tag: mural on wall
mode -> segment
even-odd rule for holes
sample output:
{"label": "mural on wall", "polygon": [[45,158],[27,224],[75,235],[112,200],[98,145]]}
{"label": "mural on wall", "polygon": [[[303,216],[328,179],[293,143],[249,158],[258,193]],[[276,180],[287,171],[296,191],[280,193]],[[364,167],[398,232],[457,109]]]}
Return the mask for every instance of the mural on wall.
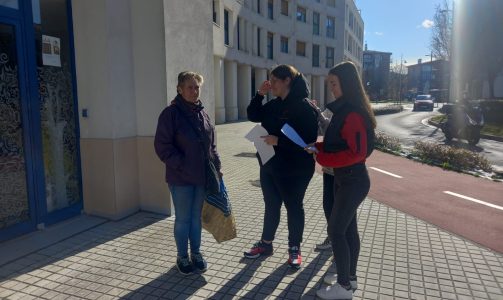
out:
{"label": "mural on wall", "polygon": [[29,210],[26,186],[26,177],[23,141],[23,130],[22,125],[17,64],[9,60],[8,54],[0,52],[0,162],[0,229],[2,229],[29,219]]}
{"label": "mural on wall", "polygon": [[44,66],[38,68],[38,76],[40,87],[43,152],[45,172],[47,211],[51,212],[79,202],[81,197],[79,179],[78,158],[77,153],[76,116],[74,110],[73,90],[70,69],[66,64],[61,67]]}

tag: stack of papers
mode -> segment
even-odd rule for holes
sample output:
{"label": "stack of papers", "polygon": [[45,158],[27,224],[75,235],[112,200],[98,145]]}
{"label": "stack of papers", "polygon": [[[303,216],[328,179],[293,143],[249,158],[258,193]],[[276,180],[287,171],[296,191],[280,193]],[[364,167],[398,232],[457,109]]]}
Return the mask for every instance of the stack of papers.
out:
{"label": "stack of papers", "polygon": [[263,165],[265,165],[275,154],[273,146],[266,144],[262,136],[266,136],[270,134],[262,126],[258,124],[244,137],[255,144],[254,145],[259,155]]}

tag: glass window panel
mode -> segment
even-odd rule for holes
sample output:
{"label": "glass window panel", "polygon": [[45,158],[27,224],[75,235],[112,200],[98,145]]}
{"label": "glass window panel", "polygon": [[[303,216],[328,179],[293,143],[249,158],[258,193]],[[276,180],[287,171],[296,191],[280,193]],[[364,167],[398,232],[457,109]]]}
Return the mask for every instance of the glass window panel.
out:
{"label": "glass window panel", "polygon": [[70,33],[68,27],[67,5],[66,0],[40,0],[40,24],[34,24],[37,55],[37,66],[41,104],[41,121],[44,165],[45,175],[47,211],[50,212],[70,206],[81,201],[80,182],[80,174],[78,156],[78,143],[76,131],[78,118],[75,112],[75,106],[70,43]]}
{"label": "glass window panel", "polygon": [[19,83],[16,39],[14,26],[0,23],[0,135],[0,230],[29,219],[29,208],[26,184],[26,174],[25,157],[23,139],[23,129]]}

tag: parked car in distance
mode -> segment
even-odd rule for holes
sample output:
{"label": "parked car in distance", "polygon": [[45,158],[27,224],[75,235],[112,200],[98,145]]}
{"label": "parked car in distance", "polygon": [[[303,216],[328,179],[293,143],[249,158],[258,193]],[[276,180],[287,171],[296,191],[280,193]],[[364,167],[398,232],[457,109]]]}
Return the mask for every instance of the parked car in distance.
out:
{"label": "parked car in distance", "polygon": [[425,94],[427,95],[417,95],[414,100],[413,109],[413,111],[422,110],[426,110],[433,111],[434,105],[434,99],[431,95]]}

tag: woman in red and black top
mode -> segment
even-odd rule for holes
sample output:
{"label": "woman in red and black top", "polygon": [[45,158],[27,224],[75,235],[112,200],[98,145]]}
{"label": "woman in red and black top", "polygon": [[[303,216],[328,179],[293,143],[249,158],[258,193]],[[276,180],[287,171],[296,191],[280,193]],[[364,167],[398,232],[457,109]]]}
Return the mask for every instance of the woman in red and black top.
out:
{"label": "woman in red and black top", "polygon": [[344,62],[337,65],[330,70],[327,80],[329,88],[336,100],[326,106],[334,113],[327,130],[323,142],[314,144],[316,161],[322,166],[334,169],[334,202],[328,224],[328,233],[332,243],[332,248],[337,267],[337,274],[327,274],[324,279],[328,286],[317,291],[317,295],[323,299],[352,299],[352,293],[356,288],[356,274],[357,264],[360,247],[360,241],[357,226],[356,210],[369,192],[370,182],[365,164],[366,158],[373,148],[374,130],[376,126],[376,121],[356,68],[352,62]]}

